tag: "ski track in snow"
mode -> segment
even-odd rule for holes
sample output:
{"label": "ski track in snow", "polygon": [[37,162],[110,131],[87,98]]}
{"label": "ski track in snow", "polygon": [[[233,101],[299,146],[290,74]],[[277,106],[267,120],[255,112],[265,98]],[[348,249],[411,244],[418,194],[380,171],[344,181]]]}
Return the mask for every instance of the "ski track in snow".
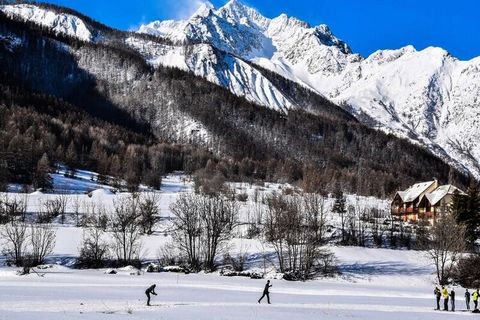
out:
{"label": "ski track in snow", "polygon": [[[107,275],[97,271],[77,271],[66,274],[53,271],[42,278],[32,275],[25,277],[3,277],[0,273],[0,306],[1,314],[16,319],[27,319],[29,314],[35,314],[36,319],[58,319],[75,317],[81,319],[97,318],[102,315],[115,317],[132,316],[147,319],[168,315],[168,319],[268,319],[277,314],[283,315],[278,319],[286,319],[292,316],[308,319],[316,319],[320,313],[330,319],[349,319],[354,318],[367,319],[422,319],[455,318],[472,315],[470,313],[460,312],[446,314],[432,310],[433,295],[413,293],[417,290],[422,291],[426,286],[409,287],[409,295],[403,295],[393,287],[377,283],[378,287],[365,284],[344,283],[324,280],[304,283],[295,283],[274,279],[271,293],[272,305],[256,303],[265,280],[256,280],[220,277],[213,275],[195,275],[149,274],[142,276]],[[146,307],[143,292],[148,283],[157,283],[157,296],[152,297],[152,307]],[[461,309],[461,300],[458,305]]]}
{"label": "ski track in snow", "polygon": [[[263,270],[262,253],[274,257],[273,250],[256,239],[234,238],[230,243],[232,253],[244,250],[249,253],[248,269],[266,272],[266,277],[272,279],[273,286],[271,291],[272,305],[256,304],[266,280],[254,280],[243,277],[222,277],[217,273],[205,274],[144,273],[132,276],[129,268],[119,269],[116,275],[106,274],[104,270],[78,270],[66,267],[77,255],[82,237],[82,229],[73,226],[73,221],[67,220],[67,224],[53,223],[57,233],[56,248],[48,260],[53,265],[37,271],[44,277],[33,274],[26,276],[17,276],[15,268],[0,267],[0,320],[53,319],[209,319],[243,320],[248,319],[372,319],[448,319],[470,315],[466,313],[447,314],[433,311],[433,267],[421,252],[416,251],[329,246],[338,259],[342,277],[303,282],[292,282],[276,279],[277,275],[270,264]],[[143,258],[155,261],[157,250],[170,240],[170,236],[163,229],[168,227],[169,220],[172,216],[169,207],[182,192],[192,192],[192,183],[187,176],[177,173],[163,178],[160,195],[160,214],[163,219],[158,226],[158,231],[151,236],[141,237],[144,245]],[[109,209],[118,197],[129,196],[125,193],[114,193],[95,183],[95,173],[80,170],[76,179],[66,178],[60,173],[54,175],[54,187],[63,190],[66,185],[73,194],[67,194],[70,200],[80,199]],[[254,202],[255,195],[260,196],[292,187],[287,184],[266,183],[261,186],[230,182],[231,187],[240,194],[248,194],[248,201],[240,203],[240,219],[247,219],[259,204]],[[12,193],[0,195],[27,199],[29,212],[34,212],[40,203],[58,195],[35,192],[29,195]],[[360,207],[367,206],[382,209],[388,208],[388,202],[370,197],[347,196],[347,202]],[[158,296],[153,296],[154,307],[146,307],[144,289],[156,282]],[[338,217],[334,216],[326,209],[333,225],[338,224]],[[328,209],[333,203],[333,198],[327,198],[325,204]],[[461,289],[457,288],[458,296],[462,294]],[[90,192],[90,197],[84,192]]]}

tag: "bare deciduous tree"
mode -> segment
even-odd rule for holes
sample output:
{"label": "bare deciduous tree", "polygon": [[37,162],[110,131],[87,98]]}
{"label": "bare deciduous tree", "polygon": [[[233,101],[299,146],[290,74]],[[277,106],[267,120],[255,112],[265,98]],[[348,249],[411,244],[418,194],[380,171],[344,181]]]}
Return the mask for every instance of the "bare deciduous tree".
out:
{"label": "bare deciduous tree", "polygon": [[302,199],[303,205],[301,208],[303,217],[302,218],[304,226],[301,231],[301,243],[303,243],[303,252],[300,258],[300,264],[304,280],[311,277],[316,271],[318,261],[319,263],[319,258],[326,254],[321,247],[324,243],[325,239],[325,200],[323,196],[316,194],[305,194]]}
{"label": "bare deciduous tree", "polygon": [[79,196],[77,195],[76,194],[72,200],[72,206],[73,212],[75,219],[75,224],[78,228],[79,227],[81,226],[80,213],[81,206],[82,204]]}
{"label": "bare deciduous tree", "polygon": [[130,263],[139,259],[141,247],[140,236],[141,238],[141,229],[139,223],[138,201],[138,197],[135,193],[130,196],[123,198],[115,202],[114,203],[114,209],[111,216],[111,221],[112,233],[115,244],[115,252],[118,260],[122,263]]}
{"label": "bare deciduous tree", "polygon": [[58,205],[60,218],[61,220],[60,219],[61,224],[64,224],[65,222],[65,216],[69,199],[69,197],[65,194],[59,194],[54,200]]}
{"label": "bare deciduous tree", "polygon": [[264,230],[264,234],[266,241],[272,244],[274,248],[278,259],[281,272],[288,273],[290,278],[304,280],[313,277],[322,268],[320,261],[324,255],[324,251],[321,246],[324,240],[325,223],[324,204],[324,200],[322,196],[313,194],[302,197],[298,196],[292,196],[272,195],[267,200],[267,208],[265,216]]}
{"label": "bare deciduous tree", "polygon": [[233,229],[237,223],[238,209],[236,202],[228,200],[224,197],[220,195],[216,195],[212,196],[201,196],[201,209],[200,214],[203,225],[203,239],[202,244],[204,255],[204,268],[211,271],[215,269],[215,259],[217,255],[223,248],[224,243],[231,238]]}
{"label": "bare deciduous tree", "polygon": [[182,194],[178,197],[177,201],[170,206],[172,212],[175,216],[173,223],[174,231],[172,235],[175,243],[182,252],[187,256],[187,260],[191,268],[196,271],[199,271],[201,267],[201,257],[200,253],[201,245],[202,224],[200,212],[201,208],[200,201],[200,195],[190,193],[188,194]]}
{"label": "bare deciduous tree", "polygon": [[237,222],[238,209],[235,201],[228,200],[222,195],[185,194],[180,196],[176,202],[172,204],[171,209],[175,216],[173,237],[180,250],[185,253],[191,268],[198,271],[203,266],[205,270],[215,270],[215,259],[222,249],[226,241],[231,238],[233,229]]}
{"label": "bare deciduous tree", "polygon": [[5,242],[5,246],[4,253],[15,265],[20,266],[22,265],[27,243],[28,235],[27,228],[27,224],[24,222],[12,220],[12,221],[0,227],[0,235],[1,239]]}
{"label": "bare deciduous tree", "polygon": [[108,242],[104,238],[105,233],[101,228],[95,227],[90,227],[84,230],[83,238],[83,242],[80,249],[79,262],[80,267],[99,268],[104,266],[104,262],[108,257],[110,251]]}
{"label": "bare deciduous tree", "polygon": [[346,220],[346,212],[347,214],[346,205],[346,199],[342,192],[337,190],[334,195],[335,199],[332,211],[336,213],[340,216],[341,220],[341,226],[342,244],[346,242],[346,234],[345,230]]}
{"label": "bare deciduous tree", "polygon": [[30,240],[31,250],[29,254],[31,261],[31,265],[34,266],[44,263],[45,257],[53,252],[56,240],[56,234],[54,229],[49,225],[36,225],[31,225],[30,232]]}
{"label": "bare deciduous tree", "polygon": [[159,193],[155,192],[149,192],[140,196],[139,204],[140,222],[144,233],[149,235],[153,233],[153,229],[155,225],[159,219]]}
{"label": "bare deciduous tree", "polygon": [[427,245],[427,254],[434,263],[436,268],[436,272],[439,283],[443,285],[448,283],[448,281],[452,274],[453,269],[461,252],[465,251],[465,226],[457,224],[456,220],[452,215],[446,214],[439,217],[431,230],[431,235],[430,240]]}

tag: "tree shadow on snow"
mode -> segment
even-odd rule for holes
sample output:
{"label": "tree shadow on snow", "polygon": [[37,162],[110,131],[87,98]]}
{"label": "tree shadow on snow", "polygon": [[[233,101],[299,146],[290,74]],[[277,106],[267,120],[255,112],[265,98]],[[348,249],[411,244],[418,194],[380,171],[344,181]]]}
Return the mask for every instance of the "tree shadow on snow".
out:
{"label": "tree shadow on snow", "polygon": [[417,266],[406,263],[399,262],[395,261],[385,261],[383,262],[353,263],[354,264],[340,264],[339,267],[341,272],[346,274],[359,275],[372,275],[370,276],[379,275],[428,275],[432,273],[432,269],[427,266]]}

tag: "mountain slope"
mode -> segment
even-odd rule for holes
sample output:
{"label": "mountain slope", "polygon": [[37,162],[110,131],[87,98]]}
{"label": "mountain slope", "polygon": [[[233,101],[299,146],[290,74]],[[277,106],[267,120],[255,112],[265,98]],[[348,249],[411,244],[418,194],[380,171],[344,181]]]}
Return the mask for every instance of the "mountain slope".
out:
{"label": "mountain slope", "polygon": [[[411,46],[395,50],[380,50],[365,58],[352,52],[348,45],[334,36],[326,25],[312,27],[306,23],[283,14],[273,19],[265,18],[254,9],[247,7],[236,0],[232,0],[216,11],[211,5],[205,5],[189,19],[184,21],[157,21],[140,27],[139,32],[159,35],[175,41],[208,43],[222,50],[271,70],[289,79],[306,86],[339,104],[343,105],[354,115],[369,125],[408,139],[425,147],[446,160],[480,177],[480,130],[478,126],[480,111],[478,96],[480,92],[480,80],[478,73],[480,66],[480,57],[469,61],[460,61],[440,48],[428,48],[418,52]],[[261,104],[272,107],[266,99]],[[230,76],[227,80],[236,81]],[[252,87],[244,81],[244,85]]]}
{"label": "mountain slope", "polygon": [[[102,35],[85,41],[23,19],[0,14],[0,63],[2,76],[13,80],[28,89],[64,99],[99,117],[128,126],[129,122],[139,130],[149,130],[161,141],[186,144],[210,150],[218,159],[208,168],[231,178],[245,177],[278,181],[300,181],[312,190],[331,191],[336,187],[354,193],[386,197],[400,186],[408,185],[418,179],[428,179],[433,176],[445,181],[464,183],[466,178],[424,150],[405,141],[368,128],[357,121],[341,108],[310,90],[245,60],[204,43],[182,44],[149,35],[134,34],[110,29],[67,9],[42,5],[40,9],[46,9],[60,15],[67,13],[81,19],[93,34]],[[176,51],[190,58],[179,61],[192,63],[202,56],[202,47],[208,54],[208,59],[196,65],[202,70],[203,63],[220,73],[228,71],[229,65],[224,62],[235,58],[244,70],[256,70],[256,78],[268,83],[293,105],[290,109],[266,108],[231,93],[231,88],[216,85],[190,72],[153,63],[143,50],[158,50],[160,57],[177,58]],[[143,42],[149,46],[135,48],[132,44]]]}
{"label": "mountain slope", "polygon": [[59,13],[32,5],[23,4],[19,5],[3,6],[2,11],[9,17],[20,17],[26,21],[33,22],[42,26],[48,27],[52,29],[52,31],[76,37],[81,40],[86,41],[90,41],[94,38],[92,34],[91,29],[82,19],[73,15],[66,13]]}

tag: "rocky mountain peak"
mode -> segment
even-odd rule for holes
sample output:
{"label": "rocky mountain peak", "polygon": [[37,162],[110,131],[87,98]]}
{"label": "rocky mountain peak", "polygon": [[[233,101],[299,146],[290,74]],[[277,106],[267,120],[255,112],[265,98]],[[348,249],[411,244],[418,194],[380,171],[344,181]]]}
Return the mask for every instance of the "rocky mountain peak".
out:
{"label": "rocky mountain peak", "polygon": [[214,5],[208,1],[204,1],[200,6],[191,16],[190,19],[192,19],[196,17],[206,17],[213,13],[213,12],[215,9]]}

